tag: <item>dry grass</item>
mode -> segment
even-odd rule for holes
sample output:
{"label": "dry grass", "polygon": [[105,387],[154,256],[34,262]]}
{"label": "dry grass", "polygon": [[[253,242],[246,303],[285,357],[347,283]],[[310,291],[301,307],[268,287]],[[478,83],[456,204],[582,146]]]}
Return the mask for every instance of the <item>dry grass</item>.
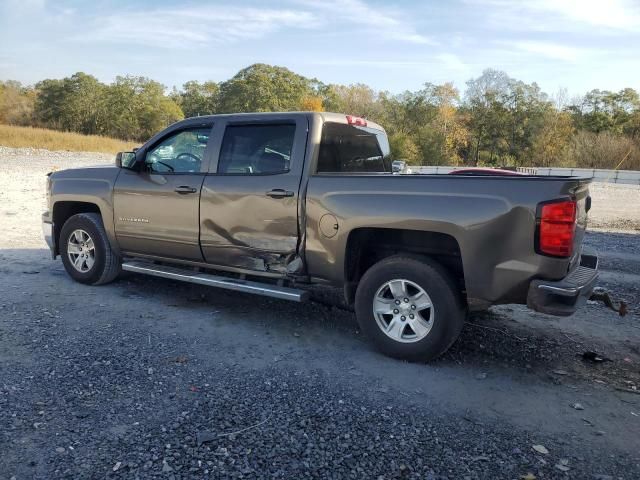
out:
{"label": "dry grass", "polygon": [[63,132],[41,128],[0,125],[0,145],[17,148],[25,147],[32,148],[39,148],[56,151],[100,152],[109,153],[131,150],[136,144],[112,138],[94,135],[86,135],[68,132]]}

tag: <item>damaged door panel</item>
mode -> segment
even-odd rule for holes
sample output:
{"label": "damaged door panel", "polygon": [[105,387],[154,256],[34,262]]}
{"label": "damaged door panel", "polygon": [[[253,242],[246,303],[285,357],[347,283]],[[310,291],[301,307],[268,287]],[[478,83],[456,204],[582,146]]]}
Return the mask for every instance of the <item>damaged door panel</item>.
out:
{"label": "damaged door panel", "polygon": [[294,119],[290,117],[284,118],[272,117],[268,121],[244,119],[240,121],[227,121],[220,126],[224,129],[217,155],[203,184],[200,208],[200,243],[206,262],[216,265],[226,265],[254,271],[292,273],[286,268],[297,257],[299,236],[298,216],[299,190],[304,160],[307,127],[305,119]]}

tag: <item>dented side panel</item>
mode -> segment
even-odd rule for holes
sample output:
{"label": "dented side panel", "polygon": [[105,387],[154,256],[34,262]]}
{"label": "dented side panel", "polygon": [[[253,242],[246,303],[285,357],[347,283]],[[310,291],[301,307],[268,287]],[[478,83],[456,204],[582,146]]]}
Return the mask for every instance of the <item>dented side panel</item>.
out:
{"label": "dented side panel", "polygon": [[[267,121],[263,116],[248,115],[237,118],[231,118],[220,122],[210,171],[203,182],[200,205],[200,242],[205,262],[216,265],[224,265],[259,272],[292,273],[289,266],[302,264],[297,259],[299,244],[299,198],[300,185],[305,159],[308,124],[307,116],[282,114],[282,116],[270,115]],[[218,174],[217,166],[225,128],[235,125],[255,125],[284,123],[295,123],[296,127],[288,172],[276,174]],[[269,196],[275,190],[287,192],[287,196]]]}

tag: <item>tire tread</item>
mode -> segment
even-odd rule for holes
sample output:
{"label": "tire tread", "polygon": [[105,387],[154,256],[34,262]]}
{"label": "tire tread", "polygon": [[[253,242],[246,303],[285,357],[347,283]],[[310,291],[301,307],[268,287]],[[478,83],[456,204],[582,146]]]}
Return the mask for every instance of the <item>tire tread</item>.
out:
{"label": "tire tread", "polygon": [[77,214],[69,218],[67,222],[79,219],[83,219],[91,223],[98,232],[98,238],[93,241],[101,241],[101,247],[104,252],[104,266],[100,277],[95,281],[90,284],[95,285],[100,285],[109,283],[116,279],[121,272],[121,258],[113,252],[100,214],[91,212],[86,212]]}
{"label": "tire tread", "polygon": [[422,351],[416,351],[416,345],[425,340],[412,344],[401,345],[397,343],[390,345],[391,340],[377,338],[377,330],[372,339],[378,348],[388,355],[398,358],[416,361],[427,361],[432,360],[440,356],[448,350],[458,338],[463,327],[466,314],[466,308],[459,287],[446,269],[436,261],[428,257],[406,254],[400,254],[383,259],[371,267],[362,277],[356,293],[356,310],[358,321],[363,331],[371,336],[371,329],[366,327],[368,322],[373,322],[376,330],[378,328],[372,313],[370,313],[370,298],[364,298],[366,290],[372,290],[371,283],[374,277],[385,271],[401,270],[426,273],[432,280],[441,282],[440,287],[444,287],[443,291],[448,298],[442,301],[447,305],[446,322],[439,334],[441,337],[438,341],[439,346],[433,345]]}

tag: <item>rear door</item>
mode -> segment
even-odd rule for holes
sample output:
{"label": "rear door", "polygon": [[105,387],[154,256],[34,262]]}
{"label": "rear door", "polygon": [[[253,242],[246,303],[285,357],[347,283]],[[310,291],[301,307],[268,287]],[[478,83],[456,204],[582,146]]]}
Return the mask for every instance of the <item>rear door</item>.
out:
{"label": "rear door", "polygon": [[123,170],[118,177],[114,190],[115,231],[120,248],[126,252],[197,261],[203,260],[199,244],[199,202],[202,185],[210,160],[207,147],[212,130],[212,123],[172,130],[140,153],[144,165],[141,171]]}
{"label": "rear door", "polygon": [[296,255],[298,243],[298,214],[299,190],[304,160],[308,124],[305,116],[269,116],[267,121],[263,116],[238,120],[231,118],[217,125],[217,135],[219,147],[214,154],[210,173],[206,177],[202,188],[200,218],[200,242],[206,262],[213,264],[265,272],[283,272],[287,263]]}

